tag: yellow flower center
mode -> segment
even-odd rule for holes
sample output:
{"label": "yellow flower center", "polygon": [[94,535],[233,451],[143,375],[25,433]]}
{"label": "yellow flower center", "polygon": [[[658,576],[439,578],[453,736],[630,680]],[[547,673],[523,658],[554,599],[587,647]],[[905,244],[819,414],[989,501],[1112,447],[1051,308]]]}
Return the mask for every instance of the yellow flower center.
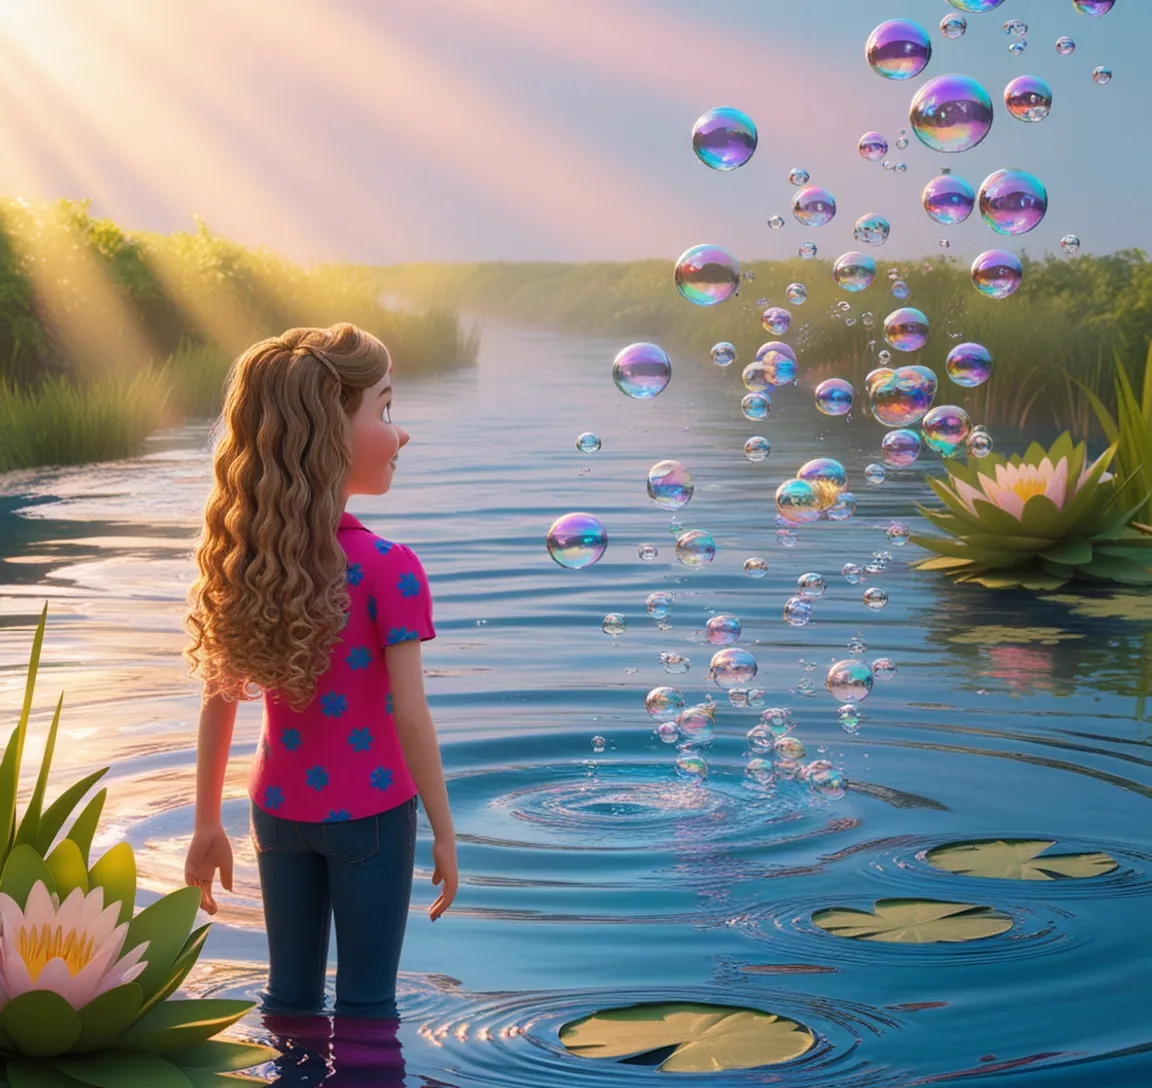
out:
{"label": "yellow flower center", "polygon": [[93,958],[94,944],[90,936],[70,929],[66,932],[59,926],[52,927],[46,922],[40,930],[21,928],[18,941],[18,949],[33,982],[37,980],[40,973],[49,961],[58,957],[64,960],[71,975],[75,976]]}
{"label": "yellow flower center", "polygon": [[1047,482],[1042,476],[1036,474],[1027,476],[1018,476],[1012,485],[1011,490],[1025,502],[1032,497],[1046,492]]}

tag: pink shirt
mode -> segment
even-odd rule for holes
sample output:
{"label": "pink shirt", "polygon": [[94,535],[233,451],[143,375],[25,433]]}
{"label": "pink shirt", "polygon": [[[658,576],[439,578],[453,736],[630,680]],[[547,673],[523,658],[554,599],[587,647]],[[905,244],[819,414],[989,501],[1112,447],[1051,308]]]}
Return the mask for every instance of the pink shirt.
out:
{"label": "pink shirt", "polygon": [[404,760],[395,729],[392,694],[383,647],[411,639],[427,640],[434,637],[430,590],[420,561],[409,548],[373,534],[350,513],[341,514],[337,539],[346,555],[350,610],[345,628],[333,648],[329,669],[318,678],[316,696],[302,712],[295,712],[272,691],[265,691],[262,735],[248,782],[248,795],[261,809],[284,818],[306,822],[324,822],[368,817],[404,804],[418,792]]}

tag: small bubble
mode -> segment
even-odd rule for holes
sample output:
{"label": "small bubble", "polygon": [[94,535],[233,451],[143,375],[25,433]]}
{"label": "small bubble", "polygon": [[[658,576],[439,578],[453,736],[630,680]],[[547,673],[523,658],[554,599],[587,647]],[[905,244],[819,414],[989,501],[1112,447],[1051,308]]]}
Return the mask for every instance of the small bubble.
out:
{"label": "small bubble", "polygon": [[861,579],[861,569],[857,564],[851,563],[845,563],[841,570],[841,574],[849,584],[858,584]]}
{"label": "small bubble", "polygon": [[597,435],[591,432],[584,432],[579,435],[576,440],[576,447],[580,452],[587,453],[592,453],[601,449],[601,440]]}
{"label": "small bubble", "polygon": [[809,180],[809,171],[799,167],[794,167],[789,171],[788,179],[792,185],[799,187],[807,184]]}
{"label": "small bubble", "polygon": [[604,618],[602,622],[602,630],[607,634],[611,636],[617,636],[624,633],[627,627],[626,620],[623,614],[617,613],[609,613]]}
{"label": "small bubble", "polygon": [[1099,66],[1093,70],[1092,77],[1097,84],[1104,85],[1111,81],[1112,77],[1112,72],[1110,68]]}
{"label": "small bubble", "polygon": [[808,299],[808,293],[806,287],[802,284],[793,282],[785,290],[786,298],[792,303],[797,305],[802,304]]}
{"label": "small bubble", "polygon": [[1081,243],[1079,237],[1073,234],[1067,234],[1061,240],[1061,246],[1064,252],[1070,255],[1078,251]]}
{"label": "small bubble", "polygon": [[906,149],[908,147],[909,141],[906,136],[902,136],[897,140],[895,145],[897,149],[902,150]]}
{"label": "small bubble", "polygon": [[808,241],[801,244],[799,248],[798,253],[801,258],[806,260],[814,258],[817,253],[817,247],[814,242]]}
{"label": "small bubble", "polygon": [[894,168],[895,172],[902,174],[906,172],[907,168],[906,163],[902,162],[897,162]]}
{"label": "small bubble", "polygon": [[746,458],[750,461],[757,462],[764,460],[771,452],[770,440],[762,436],[753,436],[746,440],[743,447]]}
{"label": "small bubble", "polygon": [[953,40],[957,39],[963,36],[967,28],[967,21],[963,15],[953,14],[942,17],[940,25],[940,30],[944,37]]}
{"label": "small bubble", "polygon": [[781,228],[785,225],[785,221],[783,217],[779,215],[773,215],[767,220],[767,224],[771,229],[776,230]]}
{"label": "small bubble", "polygon": [[1023,38],[1020,38],[1013,41],[1009,46],[1009,51],[1012,55],[1017,56],[1021,55],[1024,51],[1027,45],[1027,41]]}
{"label": "small bubble", "polygon": [[743,571],[745,575],[755,578],[760,578],[766,576],[768,569],[768,563],[763,557],[748,557],[743,564]]}
{"label": "small bubble", "polygon": [[810,600],[797,596],[789,598],[784,607],[783,616],[785,622],[794,627],[806,626],[810,622],[812,611],[812,604]]}
{"label": "small bubble", "polygon": [[886,532],[889,542],[895,545],[904,545],[910,537],[910,529],[906,524],[894,521],[888,527]]}
{"label": "small bubble", "polygon": [[736,350],[733,344],[729,342],[718,342],[711,350],[711,357],[714,364],[720,367],[726,367],[734,361],[736,356]]}
{"label": "small bubble", "polygon": [[641,543],[638,547],[638,554],[640,559],[645,562],[654,562],[658,555],[658,550],[656,545],[651,543]]}
{"label": "small bubble", "polygon": [[877,463],[873,463],[868,465],[865,469],[864,476],[867,483],[875,486],[883,483],[886,477],[886,471],[884,465]]}
{"label": "small bubble", "polygon": [[1055,48],[1059,55],[1064,56],[1070,55],[1074,52],[1076,47],[1073,39],[1067,36],[1062,36],[1055,42]]}
{"label": "small bubble", "polygon": [[782,546],[788,548],[794,547],[797,542],[797,537],[791,530],[785,529],[779,529],[776,534],[777,542]]}
{"label": "small bubble", "polygon": [[888,602],[888,595],[886,591],[877,587],[871,587],[864,592],[862,599],[867,607],[874,610],[879,610],[884,608]]}

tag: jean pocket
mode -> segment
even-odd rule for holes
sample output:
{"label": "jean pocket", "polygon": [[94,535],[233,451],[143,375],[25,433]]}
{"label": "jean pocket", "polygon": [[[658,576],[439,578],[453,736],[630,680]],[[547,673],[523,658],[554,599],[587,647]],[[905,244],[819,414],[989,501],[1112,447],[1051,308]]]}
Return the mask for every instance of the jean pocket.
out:
{"label": "jean pocket", "polygon": [[254,847],[257,853],[263,854],[271,852],[275,849],[276,839],[276,817],[266,812],[256,804],[251,805],[251,835]]}
{"label": "jean pocket", "polygon": [[325,846],[330,856],[346,863],[356,863],[364,861],[378,854],[380,850],[379,821],[377,815],[353,820],[326,822],[321,825]]}

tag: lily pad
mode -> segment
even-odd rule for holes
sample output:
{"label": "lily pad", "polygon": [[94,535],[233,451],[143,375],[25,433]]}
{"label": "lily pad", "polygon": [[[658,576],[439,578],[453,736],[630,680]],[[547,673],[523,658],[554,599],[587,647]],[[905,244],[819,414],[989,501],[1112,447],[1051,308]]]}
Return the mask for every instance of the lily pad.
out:
{"label": "lily pad", "polygon": [[559,1033],[560,1042],[572,1053],[585,1058],[628,1059],[672,1048],[658,1067],[660,1072],[713,1072],[778,1064],[799,1057],[815,1045],[815,1037],[811,1030],[792,1020],[759,1010],[708,1004],[673,1002],[606,1010],[563,1026]]}
{"label": "lily pad", "polygon": [[997,935],[1010,929],[1013,924],[1011,917],[986,906],[922,899],[883,899],[875,901],[874,912],[838,907],[818,911],[811,917],[815,924],[836,936],[893,943],[926,943],[971,941]]}
{"label": "lily pad", "polygon": [[193,1088],[193,1083],[187,1073],[157,1055],[103,1051],[90,1056],[74,1058],[57,1058],[54,1062],[55,1067],[75,1079],[94,1088],[141,1088],[146,1085],[150,1088]]}
{"label": "lily pad", "polygon": [[29,990],[9,1000],[0,1011],[0,1027],[18,1050],[29,1057],[46,1057],[64,1053],[75,1043],[81,1032],[81,1021],[71,1004],[59,994],[50,990]]}
{"label": "lily pad", "polygon": [[1103,852],[1072,854],[1040,855],[1057,843],[1053,840],[995,840],[943,845],[927,852],[926,859],[934,866],[957,874],[1002,879],[1044,880],[1065,879],[1084,879],[1105,874],[1118,868],[1118,862]]}

